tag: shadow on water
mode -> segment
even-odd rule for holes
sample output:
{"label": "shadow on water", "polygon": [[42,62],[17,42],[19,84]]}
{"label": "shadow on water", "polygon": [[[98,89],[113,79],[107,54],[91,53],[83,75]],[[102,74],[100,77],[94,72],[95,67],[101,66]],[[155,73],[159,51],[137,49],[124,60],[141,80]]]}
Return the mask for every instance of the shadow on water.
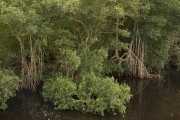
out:
{"label": "shadow on water", "polygon": [[166,76],[163,80],[138,80],[132,79],[126,80],[126,83],[130,85],[132,92],[133,96],[131,100],[127,105],[127,113],[123,119],[118,113],[115,117],[112,113],[108,113],[103,117],[99,116],[90,114],[84,114],[80,112],[76,111],[54,111],[52,105],[49,103],[45,103],[39,93],[33,93],[25,91],[19,92],[16,97],[9,100],[8,105],[9,105],[8,109],[4,111],[0,111],[0,120],[121,120],[176,120],[180,120],[180,73],[173,70],[168,70]]}
{"label": "shadow on water", "polygon": [[128,105],[127,113],[126,116],[126,120],[180,120],[180,76],[179,72],[172,70],[168,70],[165,75],[164,80],[147,80],[139,81],[135,80],[136,82],[132,81],[132,80],[127,83],[132,87],[132,92],[134,95],[131,101]]}

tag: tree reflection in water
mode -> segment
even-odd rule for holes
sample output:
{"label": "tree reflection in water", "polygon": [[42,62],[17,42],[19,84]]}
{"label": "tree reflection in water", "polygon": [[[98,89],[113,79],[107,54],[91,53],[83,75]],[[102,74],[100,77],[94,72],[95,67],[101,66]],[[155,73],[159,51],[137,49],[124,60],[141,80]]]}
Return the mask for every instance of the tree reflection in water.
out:
{"label": "tree reflection in water", "polygon": [[23,112],[22,117],[23,120],[27,120],[28,117],[28,120],[56,120],[60,118],[60,111],[57,115],[52,108],[52,106],[48,104],[44,104],[43,100],[40,94],[39,93],[35,93],[27,92],[23,91],[25,92],[21,92],[18,96],[22,101],[22,103],[21,107]]}

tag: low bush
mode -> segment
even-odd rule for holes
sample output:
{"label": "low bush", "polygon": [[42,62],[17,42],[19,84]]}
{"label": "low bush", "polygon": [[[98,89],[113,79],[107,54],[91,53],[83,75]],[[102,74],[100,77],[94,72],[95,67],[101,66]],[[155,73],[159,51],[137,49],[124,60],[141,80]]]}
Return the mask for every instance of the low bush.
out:
{"label": "low bush", "polygon": [[131,95],[130,93],[130,89],[126,84],[120,85],[115,81],[113,77],[111,78],[107,77],[105,78],[101,77],[97,77],[95,74],[91,73],[88,74],[83,76],[81,81],[79,84],[75,84],[73,81],[68,78],[64,77],[61,75],[48,80],[44,85],[43,90],[43,94],[46,100],[54,101],[52,102],[56,105],[56,109],[62,110],[66,109],[70,109],[72,110],[74,109],[92,113],[104,115],[105,110],[106,111],[112,111],[115,113],[118,109],[119,113],[124,114],[126,109],[126,104],[130,99]]}
{"label": "low bush", "polygon": [[20,79],[18,76],[16,76],[14,72],[7,70],[0,70],[0,109],[5,109],[7,108],[7,104],[6,103],[9,98],[15,96],[16,92],[16,90],[18,90],[20,83],[19,85]]}
{"label": "low bush", "polygon": [[81,102],[81,105],[85,108],[82,108],[88,112],[95,113],[103,115],[105,111],[113,111],[115,114],[115,110],[117,110],[122,114],[124,114],[126,109],[126,104],[130,99],[131,95],[130,93],[130,89],[127,85],[123,84],[124,85],[119,85],[114,79],[113,77],[109,78],[109,77],[104,78],[95,76],[94,74],[88,74],[88,75],[84,77],[82,81],[79,85],[78,94],[78,96]]}
{"label": "low bush", "polygon": [[51,79],[48,79],[43,87],[43,95],[46,101],[52,101],[56,107],[54,108],[62,110],[71,109],[76,109],[74,108],[75,106],[75,102],[77,102],[73,99],[73,95],[75,95],[76,91],[77,87],[76,89],[76,84],[72,82],[72,80],[70,78],[64,77],[60,74],[58,74],[54,75]]}

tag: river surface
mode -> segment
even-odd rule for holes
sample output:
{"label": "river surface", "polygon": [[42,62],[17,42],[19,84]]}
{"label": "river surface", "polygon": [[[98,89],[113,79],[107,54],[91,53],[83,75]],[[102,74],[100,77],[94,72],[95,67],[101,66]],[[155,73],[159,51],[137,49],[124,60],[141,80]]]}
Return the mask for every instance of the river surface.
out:
{"label": "river surface", "polygon": [[8,101],[8,105],[9,105],[8,109],[4,111],[0,111],[0,120],[180,120],[180,73],[173,70],[166,71],[166,77],[162,80],[142,80],[130,79],[126,81],[131,87],[132,93],[134,94],[131,100],[127,105],[127,111],[124,117],[118,114],[114,116],[112,113],[108,113],[103,117],[96,115],[78,112],[79,111],[54,111],[52,105],[49,103],[44,103],[42,97],[38,93],[34,94],[27,92],[20,92],[16,97],[12,98]]}

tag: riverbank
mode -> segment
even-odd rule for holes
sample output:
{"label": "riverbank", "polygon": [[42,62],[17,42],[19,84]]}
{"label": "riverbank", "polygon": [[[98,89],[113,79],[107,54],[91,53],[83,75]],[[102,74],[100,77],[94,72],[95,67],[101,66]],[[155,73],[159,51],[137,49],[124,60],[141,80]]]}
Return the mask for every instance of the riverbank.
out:
{"label": "riverbank", "polygon": [[[121,119],[130,120],[179,120],[180,118],[180,77],[179,72],[174,70],[166,71],[166,75],[164,79],[160,81],[156,80],[142,80],[140,81],[131,79],[131,81],[127,82],[128,86],[129,84],[134,95],[131,100],[127,105],[127,111],[124,118]],[[0,120],[61,120],[110,120],[108,119],[114,120],[118,120],[122,117],[118,114],[115,116],[110,113],[106,113],[104,117],[97,115],[90,114],[86,113],[82,113],[77,111],[54,111],[52,104],[43,102],[43,99],[39,93],[33,94],[26,91],[18,93],[17,97],[11,98],[8,102],[8,109],[4,111],[0,111]]]}

